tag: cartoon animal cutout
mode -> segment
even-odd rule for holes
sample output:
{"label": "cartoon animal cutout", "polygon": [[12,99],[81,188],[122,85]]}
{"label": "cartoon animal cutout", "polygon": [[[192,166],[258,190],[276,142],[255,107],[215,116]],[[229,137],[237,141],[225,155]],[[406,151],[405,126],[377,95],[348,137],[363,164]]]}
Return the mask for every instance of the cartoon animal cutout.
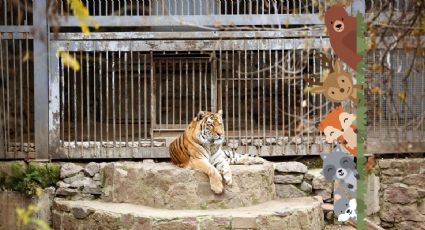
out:
{"label": "cartoon animal cutout", "polygon": [[333,210],[339,222],[340,221],[347,221],[351,219],[351,220],[356,221],[357,219],[356,209],[357,207],[356,199],[349,199],[346,194],[342,189],[338,188],[335,190],[334,197],[334,205],[326,203],[321,205],[324,210]]}
{"label": "cartoon animal cutout", "polygon": [[362,56],[358,54],[356,49],[357,27],[356,18],[348,15],[346,11],[343,6],[337,4],[329,8],[325,13],[325,22],[328,34],[330,39],[330,43],[334,51],[339,58],[346,63],[355,71],[357,63],[362,60]]}
{"label": "cartoon animal cutout", "polygon": [[323,76],[323,81],[318,81],[311,78],[306,78],[306,81],[313,87],[310,92],[315,93],[322,94],[329,100],[335,102],[341,102],[349,99],[355,103],[359,102],[358,101],[357,94],[357,89],[359,89],[363,86],[353,83],[352,75],[342,69],[342,63],[337,59],[334,64],[334,67],[332,67],[332,62],[322,53],[320,58],[329,64],[325,65],[330,68],[330,74]]}
{"label": "cartoon animal cutout", "polygon": [[350,197],[355,197],[357,189],[357,180],[358,174],[356,169],[356,165],[354,161],[354,157],[344,152],[337,146],[333,152],[329,153],[322,153],[321,157],[323,161],[323,168],[322,173],[327,181],[331,181],[336,180],[340,182],[343,186],[347,188],[350,193]]}
{"label": "cartoon animal cutout", "polygon": [[319,130],[325,134],[326,140],[329,143],[333,143],[336,141],[341,145],[344,150],[354,156],[358,155],[357,154],[357,127],[354,123],[356,116],[352,114],[345,112],[343,108],[339,106],[333,109],[319,124]]}

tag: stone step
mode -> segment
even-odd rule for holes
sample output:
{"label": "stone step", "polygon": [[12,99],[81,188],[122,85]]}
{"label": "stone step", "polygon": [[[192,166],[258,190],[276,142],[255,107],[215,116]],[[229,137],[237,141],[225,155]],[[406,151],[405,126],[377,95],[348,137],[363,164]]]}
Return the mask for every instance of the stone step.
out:
{"label": "stone step", "polygon": [[318,200],[313,197],[305,197],[301,198],[292,198],[269,201],[255,206],[218,210],[172,210],[160,209],[139,205],[123,203],[114,203],[98,201],[73,201],[56,199],[51,210],[53,214],[52,219],[54,229],[143,229],[180,230],[203,229],[286,229],[296,230],[298,229],[309,230],[319,230],[324,228],[323,213]]}
{"label": "stone step", "polygon": [[171,209],[221,209],[243,207],[258,204],[272,200],[275,196],[274,173],[273,164],[268,162],[262,165],[232,165],[233,183],[231,186],[225,186],[225,190],[223,194],[217,195],[211,191],[208,177],[203,173],[195,170],[180,168],[170,163],[136,162],[121,162],[117,163],[111,163],[104,167],[103,172],[103,191],[102,200],[108,202],[126,203],[139,204],[151,207]]}

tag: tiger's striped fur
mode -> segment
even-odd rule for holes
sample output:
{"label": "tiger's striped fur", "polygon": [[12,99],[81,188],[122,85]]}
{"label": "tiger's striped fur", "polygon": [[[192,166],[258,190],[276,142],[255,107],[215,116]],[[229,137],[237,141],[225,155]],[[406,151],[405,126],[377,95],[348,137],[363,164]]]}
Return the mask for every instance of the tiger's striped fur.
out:
{"label": "tiger's striped fur", "polygon": [[201,171],[207,174],[210,180],[211,188],[215,193],[222,193],[224,188],[222,178],[227,185],[232,185],[232,176],[229,164],[262,164],[265,160],[259,157],[247,155],[243,155],[227,150],[222,150],[222,145],[224,138],[224,128],[221,110],[216,113],[200,111],[196,117],[192,121],[181,136],[172,142],[169,149],[171,160],[173,163],[181,167],[189,168]]}

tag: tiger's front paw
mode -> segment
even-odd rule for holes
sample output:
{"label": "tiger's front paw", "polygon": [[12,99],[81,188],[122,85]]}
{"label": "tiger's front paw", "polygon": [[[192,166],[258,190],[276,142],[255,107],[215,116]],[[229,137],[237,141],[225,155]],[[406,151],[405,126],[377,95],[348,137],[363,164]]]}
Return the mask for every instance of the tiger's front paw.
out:
{"label": "tiger's front paw", "polygon": [[217,177],[215,176],[210,178],[210,182],[211,190],[216,194],[221,194],[223,191],[224,187],[222,182],[221,177]]}
{"label": "tiger's front paw", "polygon": [[226,173],[223,175],[223,178],[226,185],[232,185],[232,175],[230,171]]}

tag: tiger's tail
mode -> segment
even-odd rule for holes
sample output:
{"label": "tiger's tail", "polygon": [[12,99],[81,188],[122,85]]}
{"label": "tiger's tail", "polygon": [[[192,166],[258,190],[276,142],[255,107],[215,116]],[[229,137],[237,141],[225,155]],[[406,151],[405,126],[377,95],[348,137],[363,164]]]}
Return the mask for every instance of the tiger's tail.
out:
{"label": "tiger's tail", "polygon": [[246,165],[257,164],[261,164],[265,163],[266,160],[258,156],[253,155],[249,154],[240,154],[230,150],[222,150],[226,158],[230,165]]}

